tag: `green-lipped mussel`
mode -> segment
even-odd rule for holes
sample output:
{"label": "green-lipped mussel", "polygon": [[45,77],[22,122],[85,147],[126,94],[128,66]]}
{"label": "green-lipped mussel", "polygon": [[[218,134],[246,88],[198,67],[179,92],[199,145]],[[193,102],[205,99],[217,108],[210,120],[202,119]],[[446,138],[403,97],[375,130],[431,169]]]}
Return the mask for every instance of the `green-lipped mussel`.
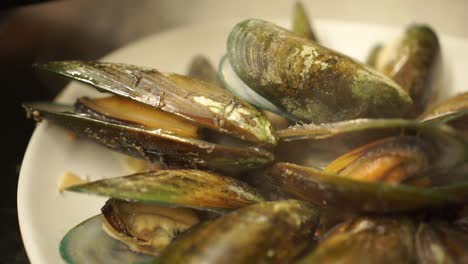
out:
{"label": "green-lipped mussel", "polygon": [[121,241],[134,251],[144,253],[149,255],[158,256],[163,249],[179,234],[185,231],[198,223],[199,219],[195,212],[189,209],[181,208],[172,208],[164,207],[154,204],[148,204],[129,202],[113,199],[109,199],[102,209],[103,223],[104,231],[113,238]]}
{"label": "green-lipped mussel", "polygon": [[300,1],[296,1],[293,11],[292,32],[311,40],[314,41],[318,42],[317,38],[316,33],[311,24],[311,22],[303,5]]}
{"label": "green-lipped mussel", "polygon": [[221,79],[225,82],[225,86],[239,96],[260,107],[272,111],[292,120],[319,123],[336,121],[367,117],[398,117],[404,115],[407,109],[412,106],[412,101],[408,94],[397,84],[389,78],[369,67],[345,55],[329,49],[280,27],[265,21],[254,19],[250,19],[237,24],[231,32],[227,42],[227,55],[221,63],[220,68]]}
{"label": "green-lipped mussel", "polygon": [[378,70],[391,78],[409,93],[414,103],[407,115],[411,117],[415,117],[422,113],[425,109],[429,100],[432,99],[432,88],[431,81],[433,77],[436,66],[437,60],[440,53],[440,47],[438,38],[436,34],[428,25],[414,24],[407,28],[402,37],[386,45],[374,47],[367,61]]}
{"label": "green-lipped mussel", "polygon": [[397,219],[387,218],[375,219],[363,217],[348,221],[331,230],[320,242],[318,246],[297,263],[302,264],[311,263],[412,263],[414,252],[413,238],[415,226],[409,219]]}
{"label": "green-lipped mussel", "polygon": [[304,125],[278,131],[281,141],[277,149],[277,156],[280,161],[271,167],[268,172],[280,189],[289,193],[296,198],[307,200],[314,203],[332,206],[341,206],[345,204],[349,211],[387,212],[406,211],[444,206],[463,203],[468,196],[468,184],[466,166],[468,162],[468,141],[464,136],[447,126],[399,119],[380,120],[362,119],[321,125]]}
{"label": "green-lipped mussel", "polygon": [[243,207],[253,203],[256,203],[264,200],[255,190],[243,182],[229,177],[222,176],[218,174],[196,170],[160,170],[138,173],[121,177],[109,178],[70,187],[66,190],[70,191],[87,193],[138,202],[151,203],[215,211],[220,211]]}
{"label": "green-lipped mussel", "polygon": [[66,233],[60,244],[60,253],[64,261],[69,264],[86,263],[90,263],[91,260],[94,263],[109,263],[110,259],[114,263],[118,264],[139,263],[143,263],[154,260],[154,257],[149,255],[144,254],[130,250],[124,243],[109,236],[103,229],[103,220],[102,215],[97,215],[86,220],[76,226]]}
{"label": "green-lipped mussel", "polygon": [[440,123],[444,123],[449,125],[455,128],[463,133],[468,134],[468,91],[450,98],[428,109],[423,114],[418,117],[419,120],[426,122]]}
{"label": "green-lipped mussel", "polygon": [[260,203],[234,211],[202,225],[182,237],[169,246],[167,250],[163,253],[157,263],[258,263],[288,263],[300,254],[312,241],[312,236],[319,219],[319,210],[303,202],[295,200],[285,200],[270,202]]}
{"label": "green-lipped mussel", "polygon": [[[253,189],[243,182],[216,174],[197,170],[162,170],[158,171],[139,173],[127,176],[105,179],[69,187],[67,191],[82,192],[112,197],[102,209],[103,225],[105,232],[114,238],[120,241],[134,251],[156,256],[179,234],[189,229],[200,221],[207,218],[197,212],[205,211],[212,215],[217,215],[227,211],[265,201],[262,197]],[[81,256],[68,245],[79,243],[80,235],[71,231],[62,242],[62,255],[66,258],[72,259],[71,264]],[[128,255],[133,258],[134,254],[129,253],[127,248],[112,243],[107,246],[116,247],[117,254]]]}
{"label": "green-lipped mussel", "polygon": [[112,97],[96,99],[80,98],[75,107],[57,104],[43,103],[25,104],[25,108],[38,120],[45,118],[77,133],[88,137],[112,149],[152,161],[161,161],[166,164],[234,171],[265,166],[273,161],[273,155],[268,149],[276,144],[276,137],[270,122],[256,109],[223,89],[199,80],[172,73],[164,73],[151,69],[129,65],[112,63],[67,61],[43,64],[38,67],[90,84],[103,91],[116,95]]}
{"label": "green-lipped mussel", "polygon": [[300,260],[297,264],[316,263],[341,263],[345,264],[360,263],[413,263],[417,264],[430,263],[466,263],[468,259],[468,233],[456,227],[445,221],[435,219],[421,220],[413,218],[397,216],[395,217],[362,217],[346,221],[334,228],[320,241],[318,246]]}

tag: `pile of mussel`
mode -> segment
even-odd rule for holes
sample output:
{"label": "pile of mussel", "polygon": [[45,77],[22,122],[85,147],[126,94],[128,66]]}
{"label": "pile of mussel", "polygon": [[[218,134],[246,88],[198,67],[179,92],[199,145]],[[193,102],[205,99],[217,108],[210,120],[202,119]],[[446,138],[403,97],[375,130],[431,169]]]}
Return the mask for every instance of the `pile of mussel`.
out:
{"label": "pile of mussel", "polygon": [[412,25],[393,43],[375,46],[366,65],[319,44],[302,7],[297,5],[292,32],[264,20],[250,19],[239,23],[232,29],[227,42],[226,56],[221,60],[218,74],[207,61],[199,57],[187,76],[130,65],[101,62],[71,61],[50,62],[36,67],[86,83],[111,96],[96,98],[79,98],[73,106],[51,103],[28,103],[24,105],[28,113],[38,121],[44,119],[112,149],[146,161],[148,165],[133,175],[98,180],[70,187],[66,190],[110,197],[100,215],[87,220],[67,233],[60,245],[61,256],[69,263],[109,262],[136,263],[468,263],[468,137],[468,93],[462,94],[435,105],[431,80],[441,50],[437,36],[427,25]]}

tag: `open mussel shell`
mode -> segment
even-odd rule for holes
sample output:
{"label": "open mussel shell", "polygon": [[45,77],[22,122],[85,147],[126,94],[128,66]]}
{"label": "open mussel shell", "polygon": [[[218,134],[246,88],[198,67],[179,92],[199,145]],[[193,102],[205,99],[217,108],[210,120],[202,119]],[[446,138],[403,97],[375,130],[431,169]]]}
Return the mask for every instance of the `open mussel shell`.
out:
{"label": "open mussel shell", "polygon": [[150,203],[154,203],[176,207],[194,208],[204,210],[221,211],[243,207],[255,203],[260,202],[264,200],[255,190],[244,183],[238,180],[213,173],[195,170],[159,170],[161,171],[139,173],[127,176],[104,179],[80,185],[76,185],[68,188],[68,191],[82,192],[138,202]]}
{"label": "open mussel shell", "polygon": [[418,263],[425,263],[429,264],[444,263],[450,264],[461,263],[468,263],[468,233],[449,224],[449,223],[441,221],[432,221],[428,223],[421,223],[418,228],[415,239],[416,252],[418,259]]}
{"label": "open mussel shell", "polygon": [[418,115],[425,109],[428,102],[431,98],[432,90],[431,82],[433,79],[434,71],[440,51],[440,47],[437,35],[429,26],[421,24],[413,24],[408,27],[402,36],[397,40],[382,47],[375,56],[375,68],[390,77],[404,89],[408,92],[414,103],[408,115],[413,117]]}
{"label": "open mussel shell", "polygon": [[450,98],[440,103],[429,109],[421,115],[418,119],[425,122],[445,123],[451,126],[464,133],[468,133],[468,92],[466,92]]}
{"label": "open mussel shell", "polygon": [[269,172],[270,175],[279,187],[290,194],[295,198],[307,201],[320,205],[340,208],[349,211],[387,213],[420,210],[441,207],[457,204],[463,204],[468,198],[468,181],[461,182],[457,182],[444,186],[429,187],[421,188],[403,184],[395,185],[391,184],[359,181],[350,179],[331,173],[326,173],[321,170],[289,163],[284,163],[280,162],[273,165]]}
{"label": "open mussel shell", "polygon": [[224,171],[240,171],[264,166],[273,161],[273,153],[258,146],[227,144],[218,144],[199,139],[181,136],[162,129],[154,129],[136,125],[114,123],[106,120],[100,120],[90,115],[76,112],[73,107],[64,105],[49,103],[30,103],[23,106],[37,120],[46,119],[78,134],[83,135],[111,149],[136,157],[173,166],[181,166],[195,168],[209,168]]}
{"label": "open mussel shell", "polygon": [[396,136],[372,142],[351,151],[339,157],[327,165],[323,172],[329,173],[333,173],[356,180],[372,182],[383,182],[397,184],[402,182],[415,175],[428,170],[432,161],[437,159],[437,155],[435,149],[431,147],[432,144],[426,142],[415,136]]}
{"label": "open mussel shell", "polygon": [[345,222],[338,226],[328,233],[314,250],[296,263],[298,264],[329,263],[341,263],[345,264],[364,263],[414,263],[414,245],[413,240],[415,229],[414,223],[407,219],[391,218],[378,218],[362,217]]}
{"label": "open mussel shell", "polygon": [[255,19],[250,19],[237,24],[230,33],[227,44],[227,54],[229,62],[237,76],[249,87],[283,111],[303,121],[319,123],[353,119],[363,117],[397,117],[403,115],[412,103],[411,99],[405,91],[389,78],[371,68],[340,53],[321,46],[314,42],[268,22]]}
{"label": "open mussel shell", "polygon": [[260,203],[234,211],[197,227],[186,233],[172,243],[161,255],[157,263],[185,263],[288,263],[302,251],[312,242],[313,234],[319,220],[319,210],[303,202],[295,200],[280,201]]}
{"label": "open mussel shell", "polygon": [[416,137],[420,138],[427,144],[432,145],[436,152],[437,156],[437,162],[431,164],[432,168],[453,168],[459,166],[468,159],[468,142],[464,136],[450,127],[443,125],[431,123],[422,123],[414,120],[396,119],[359,119],[354,120],[316,125],[312,124],[308,125],[297,125],[277,132],[281,141],[276,151],[276,155],[279,160],[307,166],[313,166],[319,168],[324,168],[332,161],[336,158],[368,143],[386,138],[403,136]]}
{"label": "open mussel shell", "polygon": [[200,126],[204,127],[248,141],[260,144],[272,145],[276,144],[276,139],[271,125],[265,117],[253,107],[221,88],[200,80],[173,73],[163,73],[153,69],[124,64],[100,62],[72,61],[59,61],[36,65],[37,68],[43,69],[92,85],[102,92],[107,92],[133,100],[170,113],[190,121]]}
{"label": "open mussel shell", "polygon": [[182,208],[174,208],[164,207],[154,204],[137,203],[114,199],[109,199],[101,210],[102,212],[104,223],[103,227],[107,234],[116,239],[123,242],[133,251],[155,256],[158,256],[163,249],[179,234],[189,229],[200,221],[197,215],[193,210]]}
{"label": "open mussel shell", "polygon": [[103,223],[101,215],[97,215],[86,220],[72,229],[65,235],[60,244],[60,253],[64,261],[69,264],[92,263],[107,263],[126,264],[149,263],[155,258],[151,256],[131,251],[126,245],[119,241],[112,238],[105,233],[102,228]]}

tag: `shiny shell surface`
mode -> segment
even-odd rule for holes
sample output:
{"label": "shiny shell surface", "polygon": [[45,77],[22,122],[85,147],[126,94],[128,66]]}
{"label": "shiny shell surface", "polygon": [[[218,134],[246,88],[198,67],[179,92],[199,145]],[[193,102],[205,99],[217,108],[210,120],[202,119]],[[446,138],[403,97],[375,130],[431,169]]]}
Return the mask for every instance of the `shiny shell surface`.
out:
{"label": "shiny shell surface", "polygon": [[231,32],[227,42],[227,54],[233,69],[242,81],[259,94],[283,110],[304,121],[317,123],[328,122],[366,117],[397,117],[403,115],[413,102],[405,91],[389,78],[365,65],[356,61],[345,55],[326,48],[271,23],[255,19],[250,19],[237,24]]}

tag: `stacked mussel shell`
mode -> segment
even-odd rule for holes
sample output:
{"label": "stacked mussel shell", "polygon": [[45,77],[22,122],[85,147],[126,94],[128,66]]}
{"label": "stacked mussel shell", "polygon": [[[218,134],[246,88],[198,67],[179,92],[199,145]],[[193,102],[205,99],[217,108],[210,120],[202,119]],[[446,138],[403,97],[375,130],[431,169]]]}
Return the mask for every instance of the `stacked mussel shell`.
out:
{"label": "stacked mussel shell", "polygon": [[37,121],[45,119],[112,149],[158,165],[162,168],[68,187],[68,191],[80,192],[110,197],[100,215],[87,220],[70,231],[60,245],[61,256],[69,263],[105,262],[142,263],[468,263],[468,211],[465,206],[468,196],[468,98],[466,93],[432,106],[431,76],[439,55],[439,42],[434,32],[425,25],[411,25],[398,40],[373,50],[367,65],[319,44],[302,7],[299,3],[295,8],[294,32],[262,20],[250,19],[237,24],[228,36],[226,56],[221,60],[218,77],[207,60],[198,57],[189,77],[131,65],[100,62],[68,61],[42,64],[37,67],[89,84],[111,95],[103,98],[79,98],[73,106],[50,103],[31,103],[23,105]]}

